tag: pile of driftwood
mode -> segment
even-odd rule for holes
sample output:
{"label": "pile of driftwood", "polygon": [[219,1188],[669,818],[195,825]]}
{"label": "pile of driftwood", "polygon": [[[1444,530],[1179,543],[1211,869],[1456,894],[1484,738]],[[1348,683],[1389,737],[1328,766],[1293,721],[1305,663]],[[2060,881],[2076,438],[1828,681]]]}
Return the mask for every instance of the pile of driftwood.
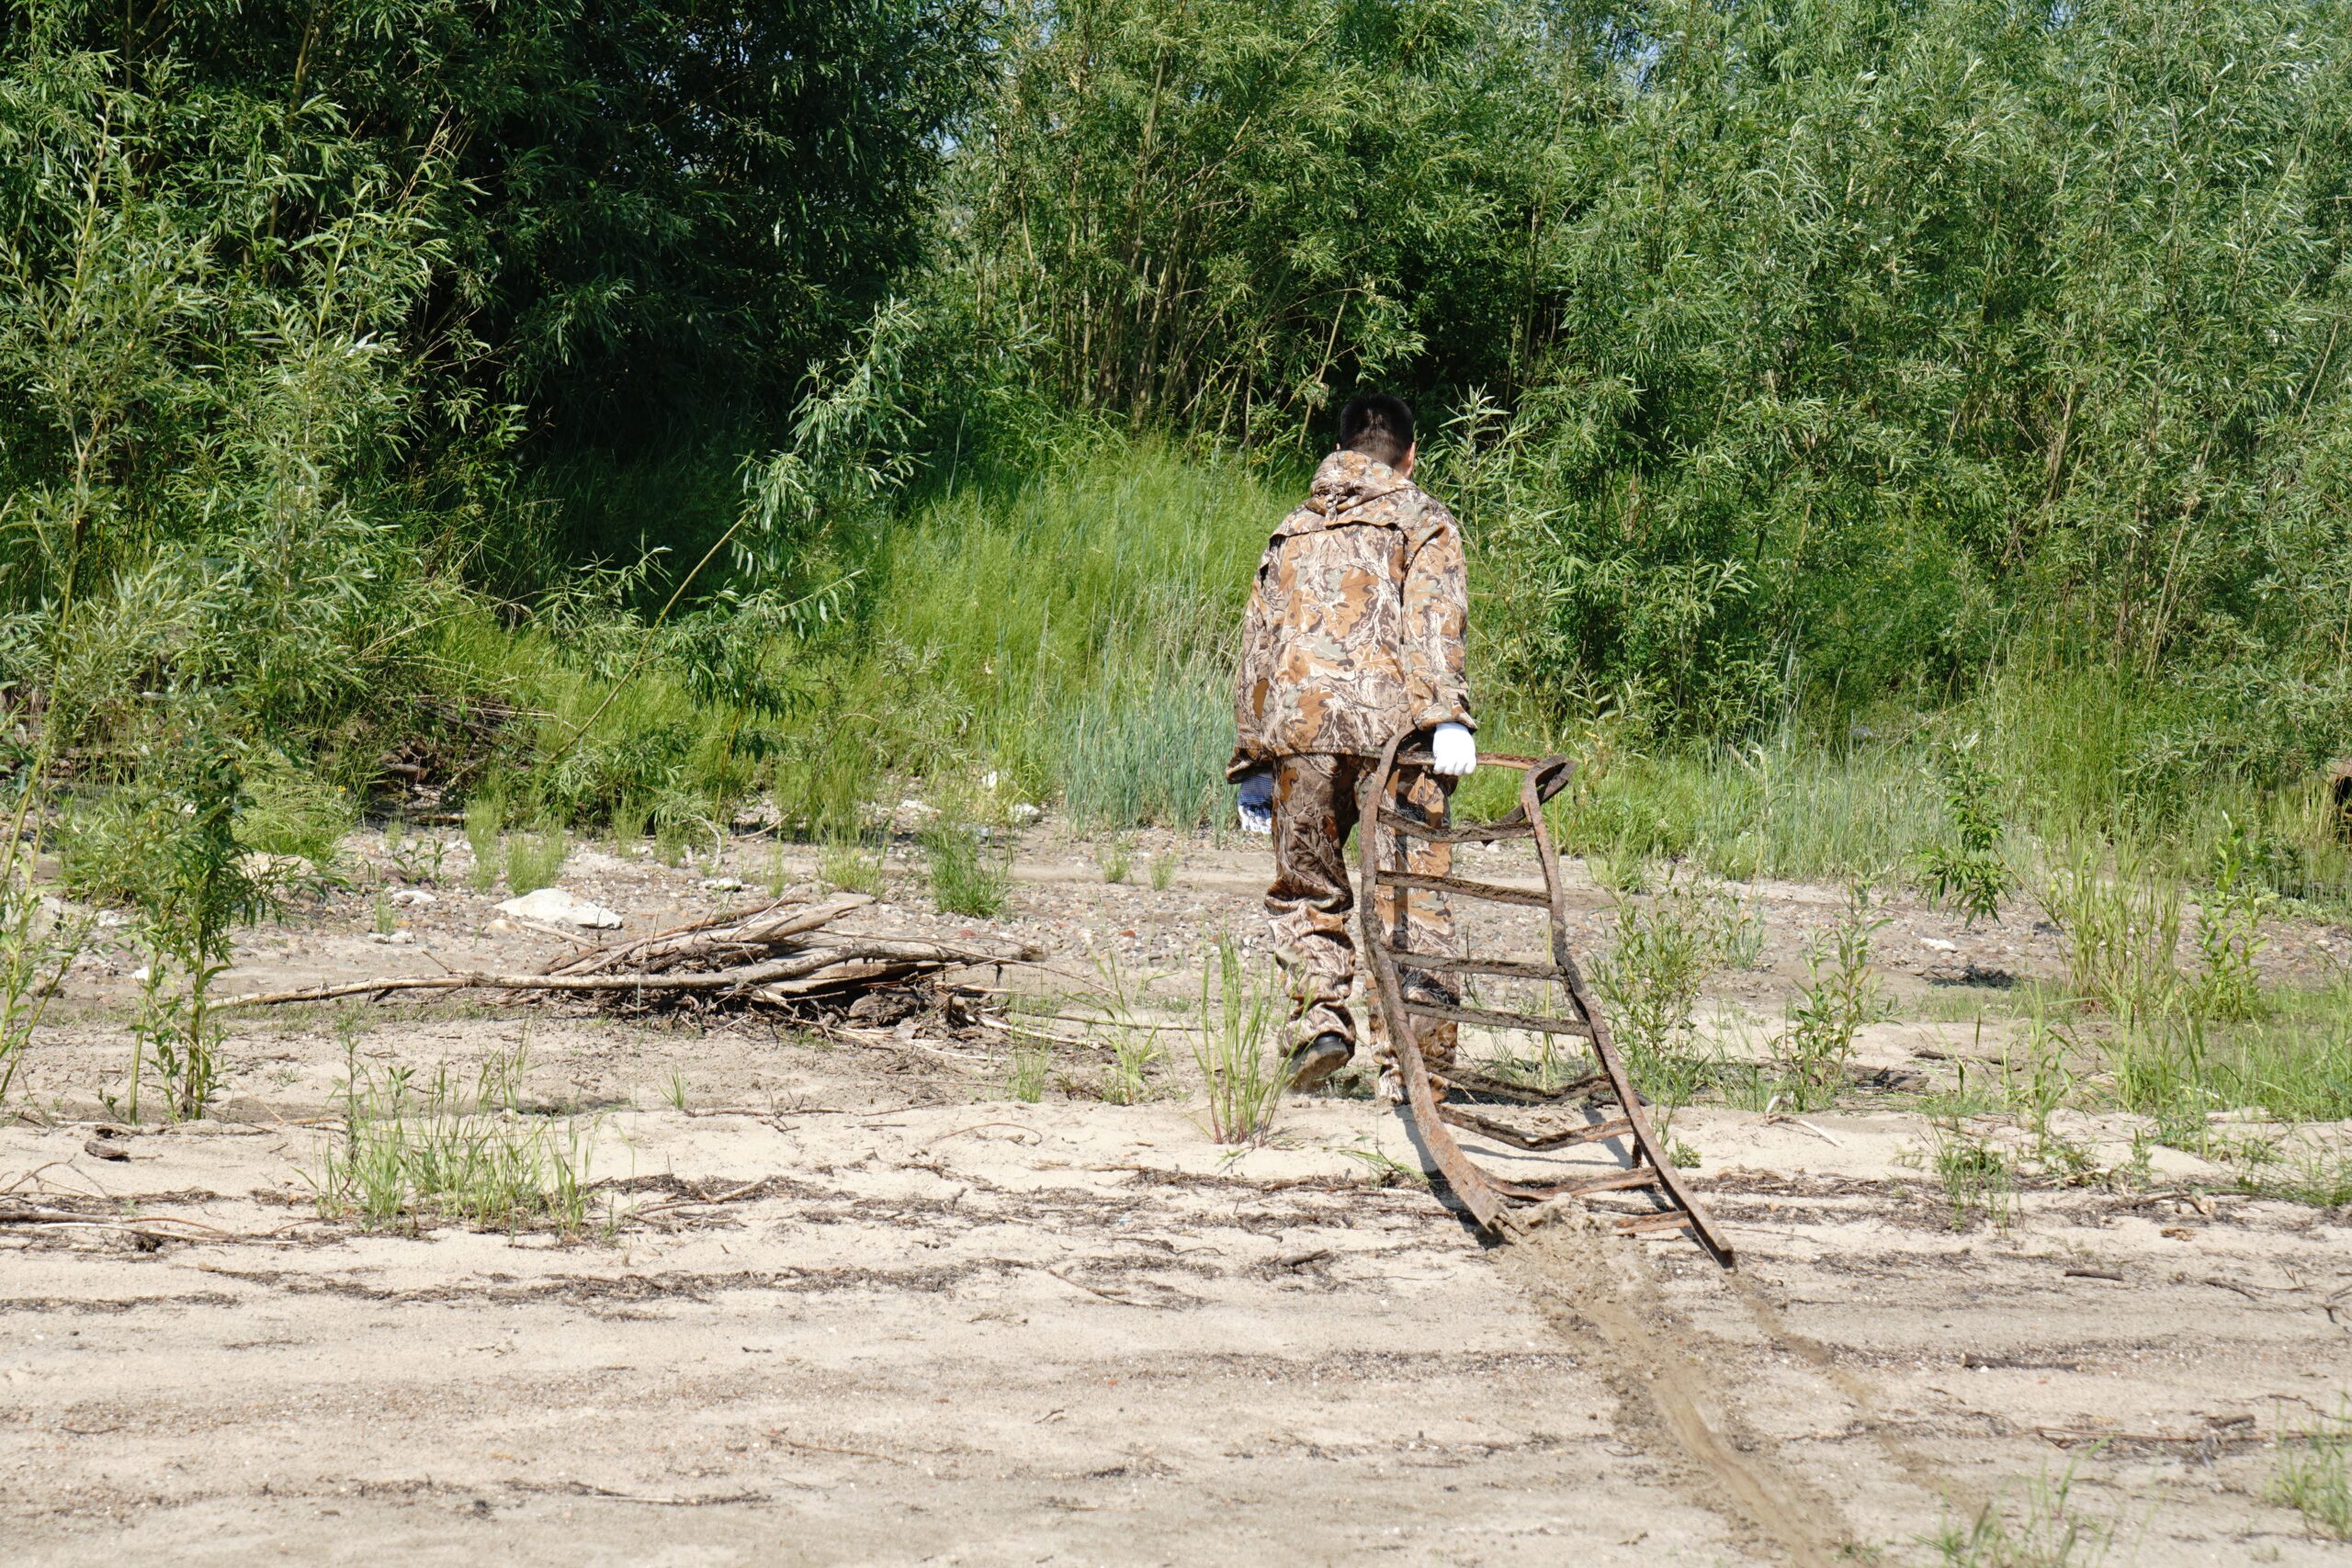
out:
{"label": "pile of driftwood", "polygon": [[830,1000],[836,1003],[883,988],[901,988],[956,971],[1038,959],[1042,952],[1025,944],[983,947],[832,931],[833,921],[873,901],[862,894],[815,903],[790,898],[721,914],[637,939],[559,957],[534,975],[463,972],[380,976],[292,990],[252,993],[220,999],[215,1007],[263,1006],[403,991],[482,989],[588,995],[624,1005],[656,1006],[686,1001],[792,1010]]}

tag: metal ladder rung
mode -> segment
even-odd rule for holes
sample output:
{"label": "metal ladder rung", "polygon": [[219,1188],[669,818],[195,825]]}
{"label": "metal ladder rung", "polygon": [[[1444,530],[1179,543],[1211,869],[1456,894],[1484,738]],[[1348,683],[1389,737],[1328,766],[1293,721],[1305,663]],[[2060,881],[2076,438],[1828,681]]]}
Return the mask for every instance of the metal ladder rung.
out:
{"label": "metal ladder rung", "polygon": [[1420,1000],[1408,996],[1404,1000],[1404,1010],[1409,1014],[1491,1028],[1509,1029],[1591,1038],[1594,1031],[1587,1021],[1476,1009]]}
{"label": "metal ladder rung", "polygon": [[1383,811],[1380,818],[1381,824],[1397,833],[1430,843],[1450,844],[1470,844],[1487,843],[1532,837],[1534,826],[1525,822],[1437,827],[1391,812]]}
{"label": "metal ladder rung", "polygon": [[1403,967],[1411,970],[1479,974],[1535,979],[1560,979],[1566,977],[1557,964],[1530,960],[1492,960],[1419,953],[1381,944],[1385,953]]}
{"label": "metal ladder rung", "polygon": [[1542,1152],[1581,1144],[1605,1141],[1630,1134],[1633,1129],[1630,1118],[1620,1117],[1553,1134],[1531,1134],[1464,1108],[1448,1104],[1440,1106],[1441,1119],[1453,1125],[1462,1126],[1532,1152]]}
{"label": "metal ladder rung", "polygon": [[1606,1072],[1593,1072],[1548,1090],[1502,1080],[1474,1070],[1464,1070],[1458,1066],[1448,1080],[1452,1091],[1527,1106],[1555,1106],[1576,1093],[1610,1083]]}
{"label": "metal ladder rung", "polygon": [[1529,1183],[1493,1179],[1492,1185],[1508,1195],[1541,1200],[1561,1197],[1577,1197],[1659,1185],[1660,1178],[1655,1167],[1644,1165],[1595,1178],[1556,1182]]}
{"label": "metal ladder rung", "polygon": [[1382,869],[1375,874],[1377,886],[1405,889],[1448,893],[1495,902],[1549,908],[1549,896],[1543,891]]}

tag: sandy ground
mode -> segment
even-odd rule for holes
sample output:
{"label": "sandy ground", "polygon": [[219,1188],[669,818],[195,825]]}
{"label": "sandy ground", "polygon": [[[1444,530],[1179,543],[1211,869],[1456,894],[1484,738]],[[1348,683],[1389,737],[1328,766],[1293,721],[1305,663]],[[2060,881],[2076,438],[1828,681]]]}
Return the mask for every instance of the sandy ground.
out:
{"label": "sandy ground", "polygon": [[[1925,1124],[1895,1094],[1797,1121],[1697,1106],[1673,1122],[1741,1264],[1726,1274],[1683,1239],[1616,1240],[1572,1219],[1513,1247],[1488,1246],[1409,1174],[1421,1164],[1402,1121],[1370,1097],[1315,1096],[1284,1106],[1275,1145],[1232,1156],[1205,1139],[1182,1099],[1121,1107],[1055,1089],[1037,1104],[1010,1099],[1002,1048],[911,1031],[871,1044],[829,1043],[746,1022],[623,1022],[565,1008],[440,1003],[266,1015],[240,1023],[216,1116],[175,1128],[116,1124],[99,1098],[121,1080],[131,953],[113,950],[76,969],[0,1125],[0,1193],[85,1216],[87,1224],[0,1229],[0,1559],[11,1562],[922,1562],[1941,1563],[1933,1533],[1996,1506],[2019,1532],[2079,1529],[2075,1554],[1992,1561],[2170,1564],[2352,1562],[2266,1495],[2280,1435],[2340,1408],[2352,1386],[2352,1239],[2345,1213],[2191,1191],[2218,1172],[2163,1152],[2149,1187],[2031,1190],[2007,1226],[1953,1221],[1920,1163]],[[346,1065],[462,1068],[523,1046],[529,1101],[591,1136],[600,1224],[586,1235],[368,1233],[314,1211]],[[1057,955],[1027,987],[1074,994],[1110,976],[1173,1009],[1194,988],[1204,933],[1254,931],[1260,850],[1145,838],[1134,860],[1182,855],[1171,886],[1105,886],[1090,848],[1035,834],[1007,915],[991,925],[933,916],[906,872],[870,915],[874,929],[1020,931]],[[400,942],[375,941],[368,893],[330,893],[249,941],[227,987],[538,961],[552,945],[461,889],[462,847]],[[2053,968],[2056,938],[2021,915],[1984,933],[1898,905],[1880,953],[1913,1019],[1869,1032],[1863,1061],[1930,1081],[1989,1041],[1973,1024],[1919,1021],[1928,999]],[[699,886],[717,868],[754,882],[777,867],[750,840],[725,869],[578,852],[562,881],[647,929],[745,896]],[[1718,1026],[1736,1032],[1786,1000],[1804,939],[1835,914],[1836,890],[1764,885],[1765,951],[1711,995]],[[2281,930],[2272,960],[2289,974],[2326,966],[2345,932]],[[2118,1161],[2129,1126],[2082,1117],[2072,1132]],[[1578,896],[1580,940],[1600,943],[1608,900]],[[1081,1089],[1097,1058],[1074,1047],[1059,1070]],[[353,840],[348,871],[365,876],[381,844]]]}

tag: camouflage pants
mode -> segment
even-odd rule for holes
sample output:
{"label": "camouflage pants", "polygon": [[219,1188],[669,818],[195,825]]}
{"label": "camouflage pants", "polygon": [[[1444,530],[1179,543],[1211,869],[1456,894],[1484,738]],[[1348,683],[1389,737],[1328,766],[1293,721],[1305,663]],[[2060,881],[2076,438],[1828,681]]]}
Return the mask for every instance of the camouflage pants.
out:
{"label": "camouflage pants", "polygon": [[[1272,826],[1276,874],[1266,898],[1277,956],[1284,969],[1292,1002],[1291,1032],[1294,1043],[1304,1043],[1321,1032],[1336,1032],[1353,1042],[1357,1034],[1347,1005],[1356,958],[1351,916],[1355,905],[1345,841],[1359,819],[1359,788],[1374,766],[1370,759],[1336,755],[1303,755],[1281,760],[1274,773]],[[1374,907],[1392,944],[1403,949],[1453,954],[1455,932],[1444,897],[1419,891],[1408,897],[1400,930],[1394,892],[1378,890]],[[1436,826],[1446,822],[1452,781],[1421,770],[1399,770],[1395,784],[1402,813]],[[1415,1035],[1430,1071],[1443,1073],[1453,1061],[1456,1026],[1423,1020]],[[1407,837],[1406,868],[1419,874],[1450,875],[1451,846]],[[1456,1000],[1453,988],[1439,975],[1405,968],[1400,975],[1406,993],[1438,1000]],[[1396,864],[1395,834],[1382,829],[1381,862]],[[1389,1055],[1384,1030],[1378,1056],[1385,1062]]]}

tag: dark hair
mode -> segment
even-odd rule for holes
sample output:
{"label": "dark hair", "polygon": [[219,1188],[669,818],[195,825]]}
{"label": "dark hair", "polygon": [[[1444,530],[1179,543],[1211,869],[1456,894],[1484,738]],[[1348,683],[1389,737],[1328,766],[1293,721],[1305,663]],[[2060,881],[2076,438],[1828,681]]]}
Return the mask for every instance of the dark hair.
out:
{"label": "dark hair", "polygon": [[1400,464],[1414,444],[1414,417],[1410,407],[1398,397],[1374,391],[1355,397],[1341,411],[1339,445],[1345,449],[1356,451],[1392,467]]}

